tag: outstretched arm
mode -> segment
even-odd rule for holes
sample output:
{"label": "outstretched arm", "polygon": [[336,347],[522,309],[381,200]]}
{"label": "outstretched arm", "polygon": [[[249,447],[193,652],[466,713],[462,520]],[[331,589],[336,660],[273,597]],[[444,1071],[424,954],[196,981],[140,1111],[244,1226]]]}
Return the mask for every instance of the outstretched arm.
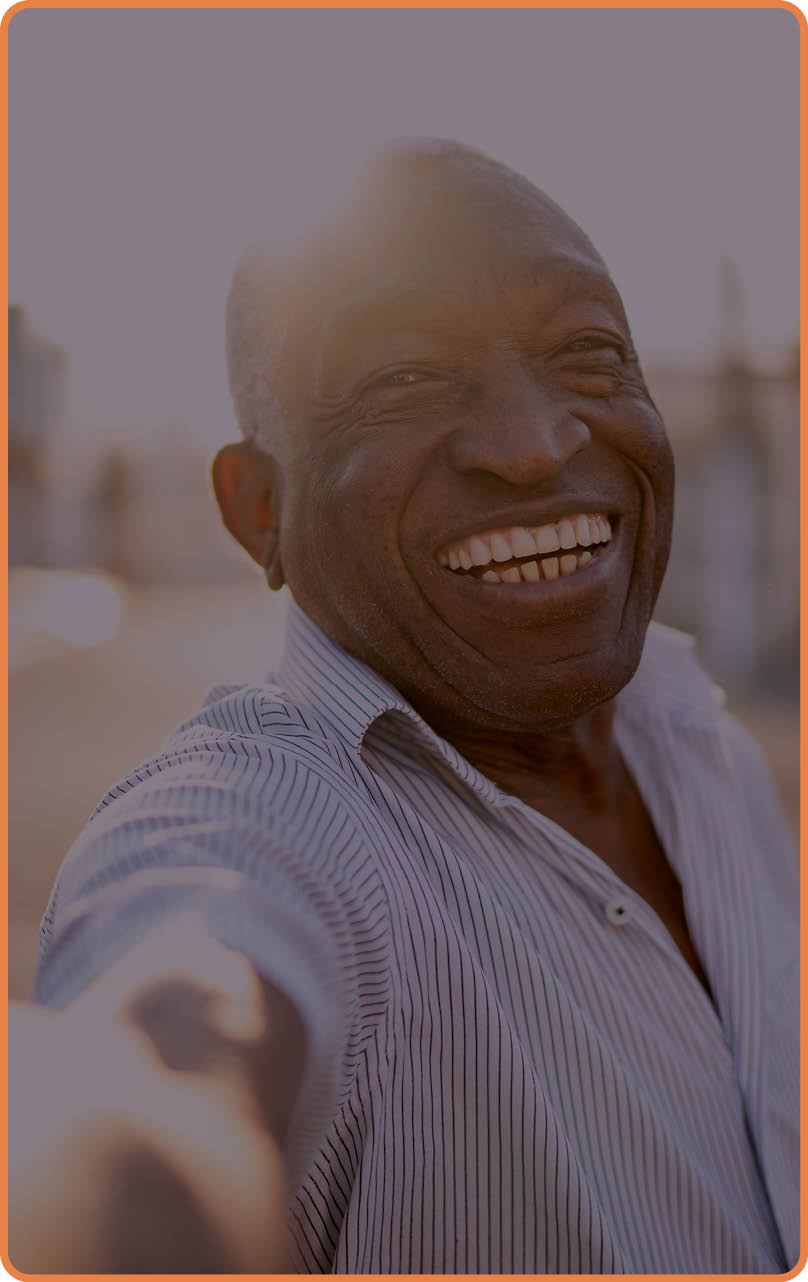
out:
{"label": "outstretched arm", "polygon": [[19,1003],[11,1008],[9,1030],[9,1249],[12,1265],[24,1272],[284,1272],[290,1269],[285,1230],[286,1185],[282,1146],[303,1074],[305,1051],[303,1026],[288,998],[263,980],[245,958],[210,938],[194,914],[184,914],[164,923],[158,932],[125,955],[62,1012]]}

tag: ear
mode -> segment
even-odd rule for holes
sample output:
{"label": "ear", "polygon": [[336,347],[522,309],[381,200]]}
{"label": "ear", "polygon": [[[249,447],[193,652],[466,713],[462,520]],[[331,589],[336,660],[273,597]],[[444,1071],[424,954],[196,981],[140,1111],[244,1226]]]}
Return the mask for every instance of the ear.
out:
{"label": "ear", "polygon": [[212,467],[213,486],[225,526],[235,539],[264,570],[269,586],[274,590],[280,589],[284,582],[279,546],[280,492],[280,476],[276,460],[247,441],[225,445],[217,454]]}

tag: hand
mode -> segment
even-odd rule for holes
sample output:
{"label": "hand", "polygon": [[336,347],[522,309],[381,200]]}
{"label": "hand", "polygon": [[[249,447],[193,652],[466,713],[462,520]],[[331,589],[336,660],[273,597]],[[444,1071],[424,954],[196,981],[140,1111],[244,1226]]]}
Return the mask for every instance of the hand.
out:
{"label": "hand", "polygon": [[207,937],[201,920],[189,914],[175,919],[126,956],[61,1013],[18,1003],[10,1011],[9,1248],[14,1267],[26,1272],[289,1272],[285,1225],[286,1182],[279,1142],[301,1072],[303,1045],[299,1021],[284,997],[262,982],[245,958]]}

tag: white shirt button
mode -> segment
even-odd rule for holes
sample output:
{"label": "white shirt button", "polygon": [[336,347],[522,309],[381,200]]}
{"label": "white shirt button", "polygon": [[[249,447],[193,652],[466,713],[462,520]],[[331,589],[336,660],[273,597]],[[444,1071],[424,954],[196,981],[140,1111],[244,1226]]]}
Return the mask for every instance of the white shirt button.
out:
{"label": "white shirt button", "polygon": [[612,924],[617,926],[624,925],[631,921],[633,914],[632,906],[626,898],[622,896],[617,896],[607,902],[604,909],[607,920]]}

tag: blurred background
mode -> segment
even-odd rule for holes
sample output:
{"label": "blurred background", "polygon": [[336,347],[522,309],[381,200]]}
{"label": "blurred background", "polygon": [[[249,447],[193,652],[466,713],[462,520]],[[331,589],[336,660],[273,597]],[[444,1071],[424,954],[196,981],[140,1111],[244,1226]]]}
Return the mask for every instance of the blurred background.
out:
{"label": "blurred background", "polygon": [[285,597],[272,595],[219,526],[207,478],[212,452],[236,433],[226,387],[222,315],[229,276],[242,247],[262,225],[294,225],[367,146],[396,135],[435,134],[470,142],[528,174],[580,221],[608,262],[624,298],[650,386],[669,428],[679,471],[674,553],[656,617],[696,636],[702,660],[767,753],[794,833],[797,825],[798,523],[798,24],[781,10],[319,10],[37,10],[16,13],[9,32],[9,141],[10,989],[23,996],[32,978],[38,923],[61,858],[106,787],[159,745],[215,681],[259,677],[271,668],[281,648]]}

